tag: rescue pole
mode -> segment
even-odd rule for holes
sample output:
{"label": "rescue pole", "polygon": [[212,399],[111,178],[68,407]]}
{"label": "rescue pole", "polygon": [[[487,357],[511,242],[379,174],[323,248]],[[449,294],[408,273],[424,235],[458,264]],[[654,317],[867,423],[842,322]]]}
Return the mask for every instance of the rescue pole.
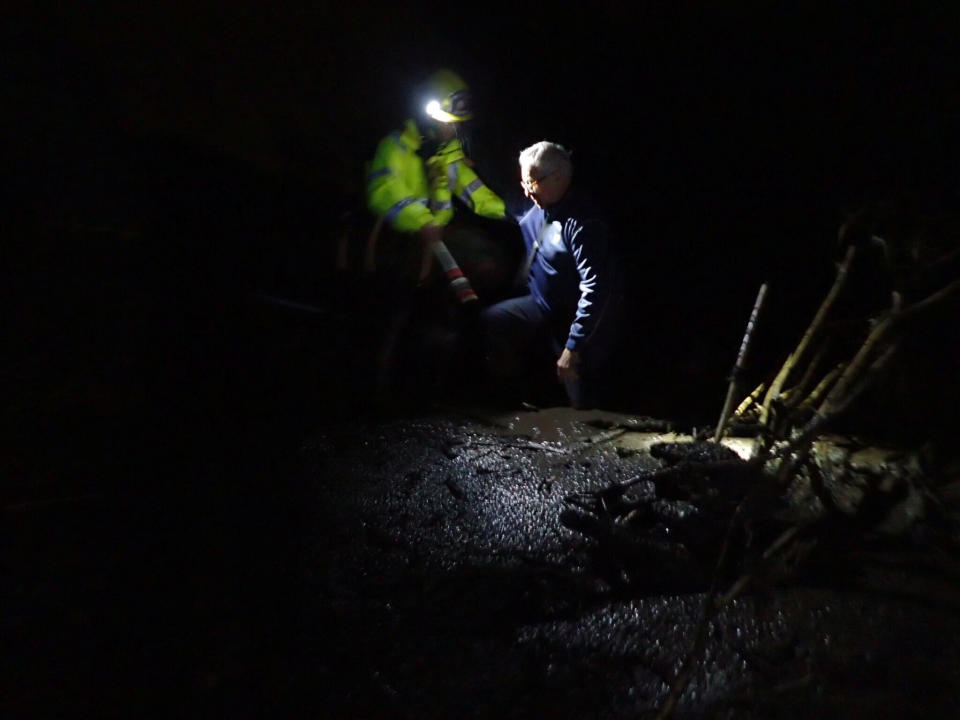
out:
{"label": "rescue pole", "polygon": [[714,441],[718,442],[721,438],[732,409],[739,378],[745,365],[746,355],[760,309],[763,303],[768,286],[765,282],[760,288],[748,322],[735,365],[732,371],[725,401],[715,432]]}
{"label": "rescue pole", "polygon": [[440,264],[450,288],[458,302],[462,304],[470,302],[476,302],[478,298],[469,281],[448,249],[443,240],[435,242],[432,249],[434,255]]}

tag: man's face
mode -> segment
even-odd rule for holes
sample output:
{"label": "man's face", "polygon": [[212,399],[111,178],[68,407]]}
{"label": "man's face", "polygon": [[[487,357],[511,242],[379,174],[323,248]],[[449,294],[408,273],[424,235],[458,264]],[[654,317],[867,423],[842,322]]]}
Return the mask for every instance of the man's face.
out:
{"label": "man's face", "polygon": [[438,134],[441,141],[446,142],[457,136],[457,127],[452,123],[437,123]]}
{"label": "man's face", "polygon": [[563,194],[561,178],[559,171],[545,171],[536,166],[526,167],[521,166],[521,183],[525,195],[541,208],[545,208],[559,201]]}
{"label": "man's face", "polygon": [[419,125],[425,137],[429,138],[433,142],[444,144],[457,136],[457,129],[455,124],[439,122],[428,117]]}

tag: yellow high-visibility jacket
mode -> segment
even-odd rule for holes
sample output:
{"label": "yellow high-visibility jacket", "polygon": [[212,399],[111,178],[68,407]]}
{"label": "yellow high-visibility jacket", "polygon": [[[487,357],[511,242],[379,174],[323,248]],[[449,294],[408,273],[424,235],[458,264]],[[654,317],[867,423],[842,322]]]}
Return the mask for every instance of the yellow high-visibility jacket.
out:
{"label": "yellow high-visibility jacket", "polygon": [[480,180],[469,166],[458,138],[449,141],[424,163],[417,152],[423,140],[414,120],[407,120],[403,131],[390,134],[379,143],[367,177],[367,203],[370,210],[381,217],[398,231],[412,233],[431,223],[442,226],[450,222],[453,216],[452,195],[457,195],[471,210],[483,216],[498,219],[505,218],[505,206],[502,200]]}

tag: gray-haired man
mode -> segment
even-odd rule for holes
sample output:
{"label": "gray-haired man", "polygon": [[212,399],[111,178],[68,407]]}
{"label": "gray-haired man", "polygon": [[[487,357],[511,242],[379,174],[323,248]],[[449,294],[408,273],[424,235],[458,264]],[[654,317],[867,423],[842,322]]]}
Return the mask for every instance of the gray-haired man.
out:
{"label": "gray-haired man", "polygon": [[572,185],[573,169],[569,152],[561,146],[544,140],[521,151],[519,159],[523,192],[534,204],[519,220],[527,252],[519,280],[526,282],[529,294],[500,302],[484,310],[481,319],[485,339],[488,367],[492,375],[505,379],[519,374],[538,343],[544,343],[554,351],[557,379],[563,383],[573,407],[590,407],[596,402],[602,374],[614,348],[617,332],[618,301],[616,263],[612,235],[598,208]]}

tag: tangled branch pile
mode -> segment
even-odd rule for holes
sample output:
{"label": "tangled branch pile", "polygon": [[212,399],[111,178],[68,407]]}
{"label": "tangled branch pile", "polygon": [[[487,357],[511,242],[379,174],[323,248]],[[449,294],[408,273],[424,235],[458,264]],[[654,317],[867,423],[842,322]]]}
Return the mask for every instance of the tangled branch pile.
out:
{"label": "tangled branch pile", "polygon": [[[959,240],[925,236],[900,244],[891,243],[855,222],[840,229],[847,246],[834,282],[802,338],[774,377],[750,392],[731,415],[729,410],[756,313],[756,307],[734,373],[729,399],[712,440],[654,445],[651,451],[665,466],[602,490],[569,496],[562,520],[569,527],[595,539],[595,566],[614,588],[631,592],[707,590],[700,632],[660,714],[666,718],[682,692],[704,640],[708,619],[723,605],[750,588],[794,582],[828,571],[837,582],[855,582],[856,564],[890,551],[892,543],[932,562],[954,583],[960,582],[960,468],[952,443],[931,443],[929,430],[944,417],[930,414],[930,426],[918,429],[917,418],[927,411],[920,397],[953,397],[957,377],[945,372],[946,386],[929,387],[936,379],[918,371],[933,352],[949,367],[960,322]],[[883,451],[867,446],[879,427],[893,437],[899,427],[914,446]],[[755,452],[745,460],[719,442],[727,434],[753,437]],[[887,280],[885,307],[870,306],[883,282],[862,280],[879,267]],[[938,427],[939,436],[952,439],[959,428]],[[860,286],[851,281],[860,264]]]}

